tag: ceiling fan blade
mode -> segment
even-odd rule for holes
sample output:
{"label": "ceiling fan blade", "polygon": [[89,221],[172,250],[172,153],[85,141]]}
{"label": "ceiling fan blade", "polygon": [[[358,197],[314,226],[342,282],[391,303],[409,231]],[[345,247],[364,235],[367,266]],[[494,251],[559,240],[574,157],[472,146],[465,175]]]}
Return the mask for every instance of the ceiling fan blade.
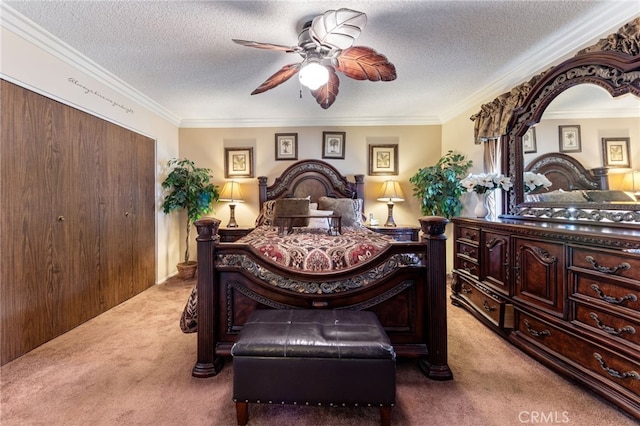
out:
{"label": "ceiling fan blade", "polygon": [[334,102],[339,92],[339,79],[333,67],[327,65],[327,69],[329,70],[329,81],[323,86],[318,89],[311,91],[317,102],[323,109],[328,109]]}
{"label": "ceiling fan blade", "polygon": [[349,77],[358,80],[383,81],[391,81],[396,79],[396,70],[394,65],[388,61],[385,55],[378,53],[372,48],[361,46],[355,46],[344,50],[337,56],[337,70]]}
{"label": "ceiling fan blade", "polygon": [[352,46],[355,40],[360,34],[367,22],[367,18],[365,13],[356,11],[349,9],[343,8],[336,10],[328,10],[322,15],[315,17],[312,22],[309,32],[312,39],[319,45],[327,48],[331,50],[341,50]]}
{"label": "ceiling fan blade", "polygon": [[243,46],[256,48],[268,50],[283,51],[290,53],[297,53],[302,49],[298,46],[288,46],[265,43],[236,39],[232,39],[232,41]]}
{"label": "ceiling fan blade", "polygon": [[298,72],[301,64],[297,63],[293,64],[286,65],[279,70],[270,77],[251,93],[251,95],[259,94],[271,89],[285,82]]}

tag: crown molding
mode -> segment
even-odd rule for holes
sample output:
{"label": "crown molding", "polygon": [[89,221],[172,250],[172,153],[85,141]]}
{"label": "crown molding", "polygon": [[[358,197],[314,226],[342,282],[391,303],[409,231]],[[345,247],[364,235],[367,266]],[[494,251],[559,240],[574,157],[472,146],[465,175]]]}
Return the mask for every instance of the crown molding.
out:
{"label": "crown molding", "polygon": [[528,80],[552,66],[556,65],[573,56],[580,50],[594,44],[600,39],[616,32],[621,27],[640,15],[640,3],[627,1],[612,1],[605,4],[596,12],[575,26],[566,28],[560,33],[556,39],[550,42],[543,40],[534,54],[530,54],[516,65],[505,71],[500,78],[493,81],[460,102],[440,116],[443,123],[455,117],[461,112],[474,108],[479,109],[482,104],[489,102],[501,94]]}
{"label": "crown molding", "polygon": [[254,119],[250,118],[227,120],[205,119],[185,119],[181,121],[180,128],[238,128],[261,127],[305,127],[328,126],[404,126],[441,125],[440,117],[433,117],[396,117],[392,118],[386,117],[352,117],[301,119],[291,118],[271,119]]}
{"label": "crown molding", "polygon": [[57,38],[32,21],[17,12],[9,6],[0,1],[0,25],[81,72],[93,78],[123,96],[135,102],[158,115],[178,127],[181,120],[178,116],[160,105],[133,87],[123,81],[67,44]]}

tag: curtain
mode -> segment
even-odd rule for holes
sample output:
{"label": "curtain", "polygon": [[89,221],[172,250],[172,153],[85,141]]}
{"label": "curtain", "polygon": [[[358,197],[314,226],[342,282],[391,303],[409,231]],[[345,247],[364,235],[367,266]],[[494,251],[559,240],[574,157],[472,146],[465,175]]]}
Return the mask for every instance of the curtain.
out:
{"label": "curtain", "polygon": [[[501,161],[501,147],[500,138],[492,138],[486,140],[484,144],[484,155],[483,162],[485,173],[501,173],[500,167]],[[498,210],[498,206],[501,205],[502,190],[494,190],[489,193],[487,205],[489,209],[489,219],[495,219],[502,212]]]}

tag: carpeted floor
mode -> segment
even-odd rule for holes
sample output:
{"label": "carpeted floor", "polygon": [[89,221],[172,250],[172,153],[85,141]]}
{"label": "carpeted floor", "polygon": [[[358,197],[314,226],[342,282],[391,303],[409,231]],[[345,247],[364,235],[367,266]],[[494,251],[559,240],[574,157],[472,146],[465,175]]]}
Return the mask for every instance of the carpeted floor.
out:
{"label": "carpeted floor", "polygon": [[[0,422],[3,426],[44,425],[235,425],[235,410],[231,398],[232,363],[228,361],[219,376],[207,379],[195,379],[190,374],[195,361],[196,335],[182,333],[177,322],[193,284],[171,279],[163,285],[155,286],[117,307],[0,368],[1,391]],[[454,374],[454,381],[438,382],[424,378],[412,360],[399,360],[397,371],[397,406],[393,409],[392,424],[399,425],[485,425],[558,424],[587,426],[632,425],[637,423],[612,406],[547,369],[522,353],[479,323],[463,310],[449,305],[449,364]],[[344,408],[250,405],[249,425],[315,425],[334,426],[375,425],[379,423],[379,411],[374,408]]]}

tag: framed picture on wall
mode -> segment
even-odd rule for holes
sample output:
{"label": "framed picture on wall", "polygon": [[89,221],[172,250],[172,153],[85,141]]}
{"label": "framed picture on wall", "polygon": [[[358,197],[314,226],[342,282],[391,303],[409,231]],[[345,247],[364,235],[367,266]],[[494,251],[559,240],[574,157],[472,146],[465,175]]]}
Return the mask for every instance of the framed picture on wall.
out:
{"label": "framed picture on wall", "polygon": [[532,153],[536,153],[537,149],[536,132],[534,127],[531,127],[525,134],[522,139],[523,145],[523,151],[525,154]]}
{"label": "framed picture on wall", "polygon": [[569,126],[559,126],[559,151],[564,153],[577,152],[581,152],[580,125],[571,125]]}
{"label": "framed picture on wall", "polygon": [[297,142],[298,134],[296,133],[284,133],[282,134],[275,134],[275,160],[297,160],[298,148],[298,140]]}
{"label": "framed picture on wall", "polygon": [[398,174],[398,144],[391,144],[377,145],[371,144],[369,147],[369,175],[373,176],[396,175]]}
{"label": "framed picture on wall", "polygon": [[620,138],[602,138],[603,163],[604,167],[617,168],[630,168],[631,164],[629,156],[630,144],[630,138],[626,137]]}
{"label": "framed picture on wall", "polygon": [[344,159],[345,157],[346,132],[323,132],[322,159]]}
{"label": "framed picture on wall", "polygon": [[253,148],[249,147],[250,148],[225,148],[225,178],[250,178],[254,177],[253,166]]}

